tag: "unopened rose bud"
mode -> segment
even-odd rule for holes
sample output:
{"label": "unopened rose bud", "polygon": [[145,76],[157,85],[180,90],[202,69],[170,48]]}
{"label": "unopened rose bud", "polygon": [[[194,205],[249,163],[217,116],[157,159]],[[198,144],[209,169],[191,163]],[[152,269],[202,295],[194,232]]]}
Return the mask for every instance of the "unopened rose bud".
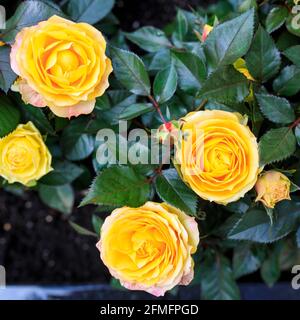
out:
{"label": "unopened rose bud", "polygon": [[161,125],[158,130],[157,135],[157,137],[161,143],[163,143],[170,139],[170,143],[173,144],[177,139],[179,132],[180,125],[178,121],[172,121]]}
{"label": "unopened rose bud", "polygon": [[206,23],[203,29],[202,37],[201,39],[203,43],[206,39],[209,33],[213,30],[213,26],[211,26],[207,24]]}
{"label": "unopened rose bud", "polygon": [[261,201],[266,207],[270,208],[274,208],[275,204],[283,200],[290,200],[290,186],[291,184],[289,179],[283,174],[279,172],[275,171],[269,171],[264,173],[259,177],[255,186],[256,191],[257,195],[256,201]]}

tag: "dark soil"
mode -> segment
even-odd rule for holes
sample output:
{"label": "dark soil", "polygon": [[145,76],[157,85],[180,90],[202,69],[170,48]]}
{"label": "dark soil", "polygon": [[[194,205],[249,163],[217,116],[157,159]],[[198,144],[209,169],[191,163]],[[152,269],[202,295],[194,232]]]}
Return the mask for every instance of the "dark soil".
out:
{"label": "dark soil", "polygon": [[[27,283],[35,284],[40,283],[70,283],[107,282],[109,277],[100,260],[98,251],[95,246],[96,237],[82,236],[72,229],[68,222],[68,218],[57,212],[44,206],[40,201],[36,193],[32,192],[25,193],[23,198],[0,190],[0,265],[5,265],[8,284]],[[70,218],[75,222],[92,230],[91,218],[94,208],[88,206],[83,208],[74,210]]]}
{"label": "dark soil", "polygon": [[209,0],[205,1],[197,0],[117,0],[115,9],[114,7],[114,12],[120,21],[121,27],[126,31],[130,31],[138,28],[142,26],[151,25],[160,28],[165,26],[174,19],[176,12],[176,8],[181,8],[186,9],[195,8],[198,6],[207,6],[208,4],[216,2],[216,0]]}

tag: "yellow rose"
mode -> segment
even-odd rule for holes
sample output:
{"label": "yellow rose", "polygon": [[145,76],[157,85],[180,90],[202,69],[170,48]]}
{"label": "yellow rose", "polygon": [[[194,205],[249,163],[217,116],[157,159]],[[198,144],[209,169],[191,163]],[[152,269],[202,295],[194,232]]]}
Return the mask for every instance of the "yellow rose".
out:
{"label": "yellow rose", "polygon": [[14,86],[22,95],[24,101],[38,107],[49,106],[53,113],[61,117],[68,117],[91,113],[95,105],[95,98],[101,96],[109,86],[108,78],[112,70],[111,60],[105,56],[106,42],[100,31],[85,23],[75,23],[57,16],[53,17],[34,26],[22,29],[17,35],[11,51],[11,68],[21,77]]}
{"label": "yellow rose", "polygon": [[261,201],[266,207],[270,208],[274,208],[275,204],[280,201],[285,200],[290,200],[290,186],[291,184],[289,179],[283,174],[279,172],[275,171],[268,171],[260,175],[255,186],[257,192],[257,196],[256,201]]}
{"label": "yellow rose", "polygon": [[18,182],[24,185],[29,186],[34,185],[37,180],[52,170],[51,165],[51,161],[52,157],[45,144],[40,133],[31,121],[24,125],[22,123],[10,134],[0,140],[0,175],[10,183]]}
{"label": "yellow rose", "polygon": [[182,138],[176,146],[175,163],[179,173],[186,184],[203,199],[222,204],[233,202],[244,196],[255,184],[259,171],[259,157],[257,141],[255,137],[246,124],[246,120],[239,114],[217,110],[207,110],[205,111],[191,112],[182,119]]}
{"label": "yellow rose", "polygon": [[195,219],[187,215],[183,212],[165,203],[148,202],[139,208],[134,208],[124,207],[116,209],[112,213],[105,221],[102,227],[101,234],[101,239],[97,245],[104,263],[109,269],[111,274],[120,281],[123,286],[132,290],[141,290],[146,291],[156,296],[160,296],[177,285],[188,285],[193,278],[193,270],[194,264],[191,254],[195,253],[199,242],[199,232]]}

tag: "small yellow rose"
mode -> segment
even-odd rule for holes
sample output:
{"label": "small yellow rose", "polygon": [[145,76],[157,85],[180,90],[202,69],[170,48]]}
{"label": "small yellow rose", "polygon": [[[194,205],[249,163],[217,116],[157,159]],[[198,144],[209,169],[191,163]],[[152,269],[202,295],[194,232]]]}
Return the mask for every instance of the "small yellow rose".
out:
{"label": "small yellow rose", "polygon": [[34,185],[37,180],[52,170],[51,165],[51,155],[44,142],[40,133],[31,121],[26,124],[21,124],[10,134],[0,140],[0,175],[10,183],[18,182],[24,185],[29,186]]}
{"label": "small yellow rose", "polygon": [[193,278],[193,270],[194,264],[191,254],[195,253],[199,242],[199,232],[195,219],[187,215],[181,211],[165,203],[148,202],[139,208],[134,208],[124,207],[114,210],[110,216],[106,219],[102,227],[101,234],[101,239],[97,245],[104,263],[109,269],[111,274],[120,281],[123,286],[132,290],[141,290],[146,291],[156,296],[160,296],[177,285],[188,285]]}
{"label": "small yellow rose", "polygon": [[22,29],[17,35],[11,51],[11,66],[15,73],[21,78],[15,83],[14,88],[21,92],[24,101],[38,107],[48,106],[55,115],[62,117],[68,117],[91,113],[95,105],[95,99],[103,94],[109,85],[108,80],[109,75],[112,71],[111,60],[105,55],[106,42],[100,31],[85,23],[75,23],[57,16],[52,16],[51,18],[36,25]]}
{"label": "small yellow rose", "polygon": [[290,187],[291,183],[289,179],[283,174],[279,172],[275,171],[268,171],[260,175],[255,186],[257,192],[257,196],[256,201],[261,201],[266,207],[270,208],[274,208],[275,204],[280,201],[285,200],[290,200]]}
{"label": "small yellow rose", "polygon": [[255,137],[246,124],[246,119],[239,114],[218,110],[207,110],[205,111],[191,112],[182,119],[182,123],[181,133],[183,138],[176,144],[175,164],[179,173],[186,184],[203,199],[215,202],[221,204],[226,204],[237,200],[242,197],[255,185],[259,171],[259,160],[258,145]]}

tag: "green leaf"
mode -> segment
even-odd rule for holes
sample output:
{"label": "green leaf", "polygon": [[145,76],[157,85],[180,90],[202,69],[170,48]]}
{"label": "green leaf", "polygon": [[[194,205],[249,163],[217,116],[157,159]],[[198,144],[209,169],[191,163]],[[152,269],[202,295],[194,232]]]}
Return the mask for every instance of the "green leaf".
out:
{"label": "green leaf", "polygon": [[276,6],[278,7],[274,7],[269,13],[266,19],[266,30],[270,33],[280,28],[285,22],[287,18],[289,13],[287,8],[283,6]]}
{"label": "green leaf", "polygon": [[28,104],[27,105],[22,102],[20,102],[19,106],[22,112],[23,116],[23,118],[27,121],[32,121],[36,126],[42,133],[47,133],[51,135],[55,135],[55,132],[45,114],[41,108],[38,108]]}
{"label": "green leaf", "polygon": [[249,71],[252,76],[256,79],[264,82],[273,77],[279,70],[281,62],[280,53],[277,48],[271,36],[264,30],[262,26],[259,26],[252,43],[250,48],[246,56],[246,64]]}
{"label": "green leaf", "polygon": [[254,27],[254,10],[252,9],[231,20],[224,22],[213,29],[204,43],[204,50],[208,64],[214,69],[220,66],[228,65],[234,63],[239,58],[246,54],[250,46],[253,35]]}
{"label": "green leaf", "polygon": [[297,247],[300,248],[300,227],[298,227],[298,229],[296,233],[296,235]]}
{"label": "green leaf", "polygon": [[193,93],[201,88],[202,83],[206,80],[206,68],[204,63],[200,57],[190,52],[182,52],[172,51],[172,57],[175,61],[175,64],[178,76],[178,83],[181,89],[188,92]]}
{"label": "green leaf", "polygon": [[95,233],[79,225],[78,224],[71,221],[69,221],[69,223],[74,230],[81,235],[89,236],[93,236],[98,238],[98,235]]}
{"label": "green leaf", "polygon": [[163,103],[169,100],[174,94],[176,90],[177,86],[177,74],[173,62],[172,64],[157,74],[154,81],[153,90],[155,97],[158,103]]}
{"label": "green leaf", "polygon": [[300,89],[300,68],[299,68],[294,65],[290,66],[288,66],[283,69],[282,70],[278,77],[274,80],[273,84],[273,88],[276,93],[280,95],[288,96],[292,96],[298,93]]}
{"label": "green leaf", "polygon": [[20,113],[19,111],[12,103],[8,98],[4,96],[0,96],[0,137],[1,137],[5,136],[11,132],[16,128],[19,123],[20,117]]}
{"label": "green leaf", "polygon": [[70,16],[74,21],[79,22],[85,22],[91,24],[95,24],[106,16],[112,9],[114,5],[115,1],[113,0],[69,0],[67,11]]}
{"label": "green leaf", "polygon": [[100,111],[106,111],[110,109],[111,107],[111,106],[107,92],[100,97],[96,98],[95,110]]}
{"label": "green leaf", "polygon": [[129,107],[134,104],[136,104],[137,96],[133,94],[126,90],[112,90],[114,91],[109,91],[109,94],[111,101],[112,108],[106,111],[104,111],[98,112],[98,118],[103,119],[109,124],[112,126],[117,125],[118,125],[120,118],[119,120],[120,114],[121,114]]}
{"label": "green leaf", "polygon": [[17,8],[13,16],[8,20],[6,24],[6,28],[1,35],[1,40],[7,43],[13,43],[18,32],[22,30],[23,28],[35,25],[39,22],[47,19],[54,15],[64,16],[59,7],[55,4],[49,1],[43,1],[31,0],[21,2]]}
{"label": "green leaf", "polygon": [[93,136],[84,132],[87,130],[89,121],[85,118],[79,118],[72,121],[64,130],[61,137],[61,146],[66,159],[74,161],[82,160],[90,156],[94,149],[94,145],[95,145]]}
{"label": "green leaf", "polygon": [[151,26],[147,26],[139,29],[131,33],[125,33],[126,37],[131,41],[146,51],[151,52],[156,52],[165,47],[166,48],[170,48],[172,45],[168,39],[163,31],[157,28]]}
{"label": "green leaf", "polygon": [[298,145],[300,146],[300,125],[298,125],[295,129],[295,134]]}
{"label": "green leaf", "polygon": [[178,9],[176,18],[176,22],[174,35],[177,40],[182,41],[183,41],[188,32],[188,21],[185,15],[182,10]]}
{"label": "green leaf", "polygon": [[122,111],[119,117],[119,119],[124,120],[130,120],[135,118],[139,116],[148,112],[153,111],[153,105],[150,103],[137,103],[129,106]]}
{"label": "green leaf", "polygon": [[251,198],[247,195],[244,196],[244,197],[237,201],[227,204],[225,208],[229,211],[235,213],[243,214],[248,211],[252,203]]}
{"label": "green leaf", "polygon": [[274,211],[274,222],[272,226],[270,223],[270,219],[264,210],[252,209],[243,215],[229,233],[227,238],[235,240],[247,240],[262,243],[268,243],[276,241],[284,237],[292,232],[299,217],[300,209],[300,202],[295,203],[291,201],[285,201],[278,203]]}
{"label": "green leaf", "polygon": [[96,234],[100,236],[101,228],[104,222],[100,217],[94,214],[92,216],[92,222],[93,228],[96,233]]}
{"label": "green leaf", "polygon": [[287,127],[281,127],[283,128],[271,129],[261,137],[259,144],[260,162],[261,166],[278,161],[284,160],[290,156],[295,152],[296,148],[296,139],[291,129]]}
{"label": "green leaf", "polygon": [[171,57],[170,50],[165,48],[160,50],[154,54],[147,55],[148,60],[147,61],[146,56],[144,60],[147,65],[147,69],[150,71],[158,71],[164,68],[169,65],[171,61]]}
{"label": "green leaf", "polygon": [[257,4],[256,0],[240,0],[236,2],[239,2],[237,3],[243,2],[239,5],[238,10],[238,12],[242,13],[247,11],[252,8],[257,8]]}
{"label": "green leaf", "polygon": [[239,278],[243,276],[254,272],[258,270],[260,266],[260,261],[257,256],[255,256],[251,250],[250,246],[244,245],[246,244],[242,244],[240,245],[234,249],[233,262],[233,271],[235,279]]}
{"label": "green leaf", "polygon": [[63,213],[64,214],[71,214],[74,204],[74,198],[75,198],[73,189],[72,188],[69,184],[58,186],[51,186],[40,184],[39,183],[38,189],[39,195],[42,201],[48,206]]}
{"label": "green leaf", "polygon": [[230,261],[222,255],[216,253],[215,255],[211,255],[206,258],[202,266],[201,281],[201,294],[204,299],[209,300],[236,300],[240,299],[240,295],[238,287],[234,279],[232,270],[230,265]]}
{"label": "green leaf", "polygon": [[231,66],[226,66],[219,69],[212,73],[203,85],[199,93],[199,97],[226,104],[234,103],[242,101],[249,93],[248,84],[246,77],[245,77]]}
{"label": "green leaf", "polygon": [[148,200],[150,193],[150,186],[145,177],[135,172],[134,168],[122,166],[112,166],[103,170],[96,178],[92,184],[87,196],[82,201],[81,205],[91,204],[121,206],[128,206],[137,207],[143,204]]}
{"label": "green leaf", "polygon": [[290,47],[283,52],[284,55],[298,67],[300,67],[300,45],[298,45]]}
{"label": "green leaf", "polygon": [[150,80],[143,62],[138,56],[131,52],[113,47],[110,47],[110,51],[112,58],[114,70],[114,73],[118,80],[130,91],[135,94],[140,95],[146,96],[150,95]]}
{"label": "green leaf", "polygon": [[280,269],[279,258],[278,254],[275,249],[268,258],[263,263],[261,269],[261,276],[265,283],[270,287],[271,287],[277,282],[280,277]]}
{"label": "green leaf", "polygon": [[260,108],[260,109],[266,118],[271,121],[275,123],[282,123],[287,124],[293,122],[295,119],[295,115],[294,111],[289,102],[287,99],[278,97],[273,95],[265,94],[256,94],[256,97],[258,101]]}
{"label": "green leaf", "polygon": [[162,174],[157,177],[155,185],[157,193],[162,200],[174,206],[175,207],[180,209],[186,213],[195,216],[197,212],[197,195],[188,188],[182,181],[178,175],[177,171],[174,169],[162,170]]}
{"label": "green leaf", "polygon": [[0,87],[6,94],[17,77],[17,76],[12,70],[10,64],[10,48],[7,46],[1,46],[0,49]]}
{"label": "green leaf", "polygon": [[64,185],[72,182],[76,179],[84,172],[82,168],[78,166],[71,162],[64,160],[66,161],[57,161],[52,164],[52,166],[54,170],[49,173],[41,179],[38,181],[42,183],[42,184],[54,186],[57,185]]}

